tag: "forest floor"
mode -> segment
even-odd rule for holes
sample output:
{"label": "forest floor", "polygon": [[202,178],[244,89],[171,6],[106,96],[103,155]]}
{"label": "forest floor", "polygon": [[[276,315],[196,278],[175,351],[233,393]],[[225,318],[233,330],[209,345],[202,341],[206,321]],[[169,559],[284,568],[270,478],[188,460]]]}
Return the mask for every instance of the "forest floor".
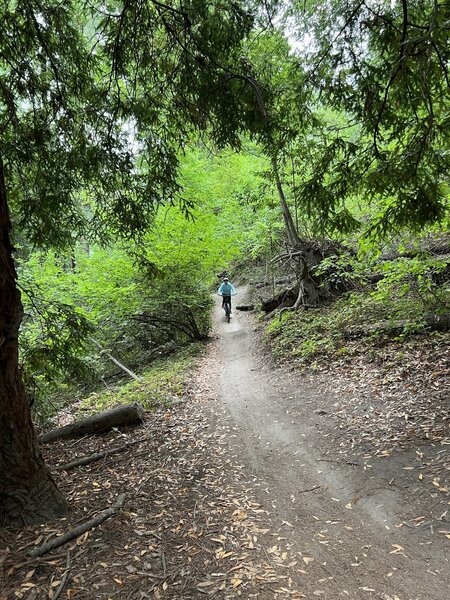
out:
{"label": "forest floor", "polygon": [[[353,380],[338,368],[327,373],[301,374],[287,366],[273,366],[250,314],[234,312],[230,325],[224,321],[220,305],[215,306],[215,332],[187,386],[185,397],[168,409],[149,414],[141,427],[70,441],[58,441],[44,447],[44,455],[72,508],[67,518],[56,523],[2,532],[0,600],[23,599],[168,599],[297,598],[403,600],[447,600],[450,583],[449,467],[448,392],[440,385],[414,407],[393,383],[393,394],[377,394],[373,369]],[[29,550],[62,533],[110,506],[121,493],[125,494],[125,506],[98,527],[39,559],[29,557]],[[133,441],[124,452],[67,472],[55,468],[78,455],[85,455]],[[418,378],[437,367],[424,361]],[[414,387],[414,375],[406,383]]]}

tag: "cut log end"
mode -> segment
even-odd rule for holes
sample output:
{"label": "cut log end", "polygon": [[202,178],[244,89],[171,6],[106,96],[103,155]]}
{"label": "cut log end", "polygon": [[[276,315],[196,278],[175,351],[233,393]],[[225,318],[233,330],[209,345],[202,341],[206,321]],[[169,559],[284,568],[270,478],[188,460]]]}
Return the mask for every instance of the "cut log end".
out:
{"label": "cut log end", "polygon": [[249,304],[247,305],[242,305],[236,306],[236,310],[243,311],[253,311],[255,307],[254,306],[253,304]]}

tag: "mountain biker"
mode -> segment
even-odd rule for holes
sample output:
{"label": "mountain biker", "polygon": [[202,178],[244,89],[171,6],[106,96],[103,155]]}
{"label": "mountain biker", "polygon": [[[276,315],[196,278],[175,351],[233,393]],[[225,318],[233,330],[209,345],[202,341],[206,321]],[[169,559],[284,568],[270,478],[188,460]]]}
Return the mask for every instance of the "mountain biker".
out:
{"label": "mountain biker", "polygon": [[222,301],[222,307],[224,308],[225,302],[228,302],[230,307],[230,315],[231,313],[231,296],[237,293],[233,285],[229,281],[229,277],[224,277],[223,282],[220,286],[218,290],[217,294],[222,296],[223,300]]}

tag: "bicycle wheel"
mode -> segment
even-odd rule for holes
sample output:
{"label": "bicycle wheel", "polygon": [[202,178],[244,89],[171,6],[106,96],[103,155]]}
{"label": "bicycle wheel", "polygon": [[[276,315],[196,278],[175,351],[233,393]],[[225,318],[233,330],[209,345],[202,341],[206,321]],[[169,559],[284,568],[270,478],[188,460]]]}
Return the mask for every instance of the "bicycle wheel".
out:
{"label": "bicycle wheel", "polygon": [[229,303],[227,301],[224,306],[226,318],[229,323],[230,321],[230,316],[231,308]]}

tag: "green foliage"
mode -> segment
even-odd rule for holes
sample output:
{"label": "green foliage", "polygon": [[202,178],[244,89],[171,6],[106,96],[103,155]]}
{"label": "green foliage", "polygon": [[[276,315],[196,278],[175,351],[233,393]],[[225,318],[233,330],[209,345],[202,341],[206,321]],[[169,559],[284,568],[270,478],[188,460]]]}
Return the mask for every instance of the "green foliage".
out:
{"label": "green foliage", "polygon": [[235,2],[225,6],[219,2],[122,3],[114,0],[107,3],[70,1],[57,4],[48,0],[2,3],[3,34],[0,49],[0,124],[3,134],[2,156],[6,164],[9,193],[16,224],[28,238],[41,245],[72,246],[80,233],[84,239],[105,240],[146,230],[160,204],[179,204],[188,211],[193,201],[179,191],[180,152],[199,130],[219,146],[243,147],[242,132],[259,141],[265,155],[277,161],[298,228],[320,235],[353,232],[361,220],[353,208],[354,198],[364,198],[367,231],[380,236],[389,228],[418,227],[441,218],[448,207],[448,83],[447,4],[434,1],[372,5],[356,2],[291,2],[283,6],[289,21],[289,40],[280,27],[267,27],[258,5]]}
{"label": "green foliage", "polygon": [[312,269],[313,276],[317,276],[324,282],[323,285],[331,284],[332,288],[343,289],[351,289],[365,282],[368,271],[368,265],[361,262],[356,256],[352,255],[347,251],[343,251],[338,255],[333,255],[323,258],[318,266]]}
{"label": "green foliage", "polygon": [[319,358],[331,360],[350,355],[358,350],[348,340],[355,331],[358,337],[365,335],[375,349],[389,334],[389,327],[395,328],[394,339],[403,340],[411,335],[427,331],[425,318],[431,315],[448,314],[450,310],[450,281],[449,268],[450,262],[448,258],[440,259],[425,255],[412,258],[403,258],[377,263],[383,277],[373,289],[365,286],[338,299],[332,304],[315,310],[301,310],[283,315],[282,319],[275,317],[266,329],[275,355],[280,358],[296,360],[306,365]]}
{"label": "green foliage", "polygon": [[[216,273],[250,253],[257,253],[268,243],[264,232],[268,231],[273,213],[256,212],[252,198],[260,190],[263,180],[259,174],[266,161],[254,153],[242,154],[221,153],[214,156],[199,145],[195,150],[187,150],[181,158],[181,180],[185,200],[191,207],[188,220],[181,205],[155,212],[153,227],[141,238],[139,243],[119,241],[106,247],[80,241],[70,254],[36,251],[28,254],[22,249],[23,258],[20,263],[20,280],[27,294],[23,294],[26,315],[22,330],[22,359],[26,369],[44,382],[84,381],[114,372],[116,368],[100,352],[93,339],[126,365],[136,368],[184,345],[189,341],[202,339],[208,335],[210,324],[211,288],[217,281]],[[61,311],[63,306],[65,318],[61,315],[56,319],[55,311]],[[55,356],[45,350],[48,346],[54,349]],[[262,206],[266,200],[263,196],[259,201]]]}
{"label": "green foliage", "polygon": [[289,313],[280,320],[276,317],[267,328],[266,332],[270,339],[274,354],[278,358],[282,359],[297,358],[302,362],[309,364],[316,356],[331,354],[339,347],[341,335],[338,326],[333,318],[334,311],[330,307],[322,309],[319,314],[314,311]]}
{"label": "green foliage", "polygon": [[[298,232],[304,237],[329,236],[357,243],[367,262],[376,254],[380,238],[390,231],[421,228],[444,217],[449,204],[448,49],[448,6],[443,2],[362,4],[357,2],[293,2],[282,5],[289,20],[289,37],[278,27],[268,26],[258,4],[210,2],[119,2],[6,1],[1,8],[3,35],[0,41],[0,122],[3,159],[17,240],[25,247],[20,267],[26,316],[23,329],[22,354],[26,367],[48,382],[81,375],[85,367],[98,374],[106,367],[90,337],[132,365],[151,360],[189,340],[203,339],[209,332],[210,293],[218,271],[243,258],[269,258],[279,249],[283,227],[275,185],[282,186]],[[423,259],[392,265],[375,292],[368,294],[367,313],[385,315],[388,304],[393,318],[416,315],[446,305],[442,266]],[[363,281],[365,268],[358,260],[328,258],[317,270],[350,286]],[[306,355],[321,352],[321,343],[311,329]],[[57,253],[39,254],[34,246],[59,248]],[[365,312],[356,299],[344,305]],[[241,154],[217,151],[226,146],[241,150]]]}
{"label": "green foliage", "polygon": [[450,309],[449,303],[450,281],[449,273],[450,259],[446,258],[440,259],[424,255],[412,258],[401,258],[390,261],[385,261],[380,265],[383,276],[375,291],[370,294],[370,298],[373,309],[380,315],[385,314],[385,318],[394,319],[406,318],[413,322],[420,322],[422,316],[427,313],[443,313]]}
{"label": "green foliage", "polygon": [[0,126],[2,137],[1,157],[5,165],[7,185],[15,223],[27,239],[40,246],[64,248],[73,245],[81,234],[84,240],[107,240],[136,235],[145,230],[153,220],[158,205],[183,203],[177,179],[180,151],[191,138],[194,131],[206,131],[219,146],[241,147],[240,132],[260,127],[254,95],[241,73],[247,69],[241,59],[241,48],[254,23],[253,15],[244,2],[237,1],[224,6],[222,2],[170,2],[164,6],[158,2],[84,1],[72,0],[56,3],[52,0],[8,0],[0,8],[2,31],[0,42]]}
{"label": "green foliage", "polygon": [[271,244],[281,236],[282,226],[277,201],[274,197],[273,186],[269,185],[266,178],[268,163],[267,159],[255,144],[247,143],[239,154],[226,152],[213,155],[201,148],[187,153],[181,169],[183,194],[197,204],[197,213],[211,212],[209,221],[214,230],[209,247],[211,269],[220,270],[225,268],[231,261],[250,254],[254,257],[270,252]]}
{"label": "green foliage", "polygon": [[36,382],[47,383],[54,383],[63,378],[89,378],[90,370],[85,358],[86,337],[93,332],[93,324],[86,314],[74,304],[67,283],[67,277],[62,281],[64,267],[53,252],[47,255],[37,252],[30,257],[28,263],[20,263],[22,299],[24,307],[24,317],[22,325],[21,348],[21,360],[30,379],[32,373]]}
{"label": "green foliage", "polygon": [[202,346],[191,346],[183,351],[169,356],[156,362],[142,374],[141,380],[118,385],[110,389],[92,393],[78,404],[76,412],[84,416],[120,405],[136,402],[143,405],[146,410],[155,410],[161,407],[169,407],[181,398],[182,394],[187,390],[189,375],[195,367],[196,359]]}
{"label": "green foliage", "polygon": [[[450,90],[448,66],[450,60],[447,25],[449,16],[448,3],[436,1],[383,3],[295,1],[285,4],[285,35],[289,36],[291,50],[280,38],[280,33],[267,28],[249,47],[249,55],[257,70],[261,89],[265,91],[267,121],[268,127],[259,137],[265,152],[277,160],[291,208],[301,215],[300,223],[312,236],[341,235],[360,229],[362,223],[367,235],[378,238],[395,231],[410,229],[421,230],[424,226],[442,221],[449,212],[448,172],[450,167],[448,113]],[[363,198],[362,210],[355,210],[354,200]]]}

